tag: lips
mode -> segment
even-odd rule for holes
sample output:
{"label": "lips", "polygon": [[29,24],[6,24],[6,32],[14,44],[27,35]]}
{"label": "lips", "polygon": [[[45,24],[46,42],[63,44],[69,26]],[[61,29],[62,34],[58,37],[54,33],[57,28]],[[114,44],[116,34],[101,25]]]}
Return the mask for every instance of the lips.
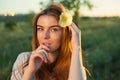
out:
{"label": "lips", "polygon": [[51,44],[49,43],[42,43],[43,45],[48,46]]}
{"label": "lips", "polygon": [[46,42],[45,42],[43,43],[42,44],[48,47],[49,49],[51,44]]}

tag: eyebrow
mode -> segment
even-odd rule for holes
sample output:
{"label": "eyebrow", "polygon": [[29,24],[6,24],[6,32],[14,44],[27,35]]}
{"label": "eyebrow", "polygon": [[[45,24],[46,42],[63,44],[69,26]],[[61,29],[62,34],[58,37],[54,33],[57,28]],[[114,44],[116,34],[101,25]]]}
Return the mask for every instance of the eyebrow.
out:
{"label": "eyebrow", "polygon": [[[61,27],[58,25],[52,25],[54,26],[50,26],[50,28],[53,27]],[[41,25],[37,25],[37,27],[41,27],[43,28],[45,27]]]}

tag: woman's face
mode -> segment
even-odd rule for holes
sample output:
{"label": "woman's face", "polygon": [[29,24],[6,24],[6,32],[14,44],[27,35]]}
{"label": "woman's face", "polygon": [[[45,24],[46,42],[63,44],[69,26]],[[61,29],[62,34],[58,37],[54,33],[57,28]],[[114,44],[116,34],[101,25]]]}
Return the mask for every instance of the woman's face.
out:
{"label": "woman's face", "polygon": [[59,25],[59,23],[57,19],[53,16],[47,15],[43,15],[39,17],[37,23],[37,38],[40,45],[44,45],[48,47],[50,50],[49,52],[54,52],[58,50],[61,44],[62,34],[62,29]]}

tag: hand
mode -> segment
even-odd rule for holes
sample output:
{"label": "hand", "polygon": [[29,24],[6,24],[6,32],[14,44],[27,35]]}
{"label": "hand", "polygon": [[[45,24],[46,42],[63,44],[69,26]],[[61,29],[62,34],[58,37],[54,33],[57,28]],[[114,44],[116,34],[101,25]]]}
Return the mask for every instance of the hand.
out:
{"label": "hand", "polygon": [[76,23],[72,23],[72,25],[68,28],[71,30],[72,34],[71,42],[73,50],[74,49],[78,49],[80,47],[81,43],[81,32],[75,24]]}
{"label": "hand", "polygon": [[49,48],[44,45],[40,45],[36,50],[32,51],[29,61],[29,63],[28,67],[29,71],[34,73],[35,72],[40,68],[43,62],[46,63],[49,61],[49,57],[48,56],[47,51],[49,51]]}

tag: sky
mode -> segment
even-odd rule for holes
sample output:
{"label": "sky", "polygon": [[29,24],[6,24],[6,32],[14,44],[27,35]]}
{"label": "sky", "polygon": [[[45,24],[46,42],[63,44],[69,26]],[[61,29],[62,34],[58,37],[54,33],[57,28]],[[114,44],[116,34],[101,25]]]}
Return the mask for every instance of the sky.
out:
{"label": "sky", "polygon": [[[91,2],[94,6],[92,10],[88,10],[86,7],[82,7],[81,10],[81,14],[84,16],[120,16],[120,0],[90,0]],[[37,12],[36,13],[40,11],[40,0],[0,0],[0,14],[8,13],[12,13],[19,14],[17,13],[21,14],[20,13],[24,14],[25,13],[29,13],[31,11]],[[44,0],[44,2],[48,1],[49,0]]]}

